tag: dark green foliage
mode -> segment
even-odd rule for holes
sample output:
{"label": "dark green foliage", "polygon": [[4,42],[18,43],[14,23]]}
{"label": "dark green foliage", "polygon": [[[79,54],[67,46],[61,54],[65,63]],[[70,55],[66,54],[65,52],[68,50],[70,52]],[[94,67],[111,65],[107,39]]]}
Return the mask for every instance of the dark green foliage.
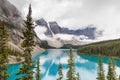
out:
{"label": "dark green foliage", "polygon": [[41,80],[40,73],[40,61],[38,59],[37,63],[36,72],[36,80]]}
{"label": "dark green foliage", "polygon": [[75,68],[74,60],[74,56],[72,52],[72,48],[70,48],[70,50],[68,62],[68,66],[67,79],[65,80],[77,80],[76,77],[76,72],[74,66]]}
{"label": "dark green foliage", "polygon": [[31,52],[33,51],[34,41],[34,35],[33,30],[34,26],[33,28],[33,23],[31,15],[32,15],[31,4],[29,7],[29,11],[27,16],[27,20],[25,22],[25,30],[23,32],[24,39],[22,45],[22,46],[24,50],[24,55],[23,56],[25,57],[25,61],[23,62],[19,72],[18,74],[24,74],[26,75],[16,80],[33,80],[33,75],[34,71],[33,73],[32,68],[34,68],[33,63],[31,56]]}
{"label": "dark green foliage", "polygon": [[116,78],[115,67],[114,60],[109,59],[108,62],[108,69],[107,80],[118,80]]}
{"label": "dark green foliage", "polygon": [[58,68],[58,72],[59,78],[56,80],[62,80],[63,76],[62,69],[62,65],[63,64],[59,63]]}
{"label": "dark green foliage", "polygon": [[[40,47],[43,47],[47,49],[56,49],[56,47],[49,46],[48,42],[46,40],[42,40],[41,43],[42,46]],[[59,48],[62,49],[69,49],[71,47],[75,49],[78,49],[79,47],[80,46],[69,44],[65,44],[61,47]]]}
{"label": "dark green foliage", "polygon": [[97,78],[95,79],[100,80],[105,80],[105,76],[103,68],[102,60],[101,56],[99,56],[98,61],[98,67],[97,74]]}
{"label": "dark green foliage", "polygon": [[5,22],[1,21],[3,22],[0,21],[0,80],[7,80],[7,79],[9,75],[7,73],[8,64],[7,66],[8,60],[8,46],[7,48],[8,36],[9,36],[8,33],[7,29],[5,25]]}
{"label": "dark green foliage", "polygon": [[117,40],[105,41],[91,44],[82,46],[78,49],[78,52],[83,53],[97,55],[100,53],[102,55],[109,56],[120,57],[120,39]]}
{"label": "dark green foliage", "polygon": [[108,65],[108,69],[107,80],[112,80],[112,73],[113,75],[112,68],[112,64],[110,59],[109,58]]}
{"label": "dark green foliage", "polygon": [[78,49],[79,47],[79,45],[66,44],[65,44],[61,47],[59,48],[65,49],[69,49],[71,47],[74,49]]}
{"label": "dark green foliage", "polygon": [[[80,80],[80,76],[79,73],[76,73],[75,69],[74,56],[72,52],[72,48],[70,48],[69,56],[68,63],[68,71],[66,76],[66,80]],[[62,65],[63,64],[59,63],[58,68],[58,72],[59,78],[58,76],[57,80],[62,80],[63,76],[62,69]]]}
{"label": "dark green foliage", "polygon": [[41,47],[45,48],[46,49],[54,49],[56,47],[53,47],[49,46],[47,41],[46,40],[42,40],[41,43]]}
{"label": "dark green foliage", "polygon": [[80,80],[80,76],[78,72],[77,75],[76,80]]}
{"label": "dark green foliage", "polygon": [[119,80],[120,80],[120,74],[118,79]]}
{"label": "dark green foliage", "polygon": [[116,73],[115,69],[116,71],[114,59],[112,59],[112,66],[113,76],[113,80],[117,80],[117,77]]}

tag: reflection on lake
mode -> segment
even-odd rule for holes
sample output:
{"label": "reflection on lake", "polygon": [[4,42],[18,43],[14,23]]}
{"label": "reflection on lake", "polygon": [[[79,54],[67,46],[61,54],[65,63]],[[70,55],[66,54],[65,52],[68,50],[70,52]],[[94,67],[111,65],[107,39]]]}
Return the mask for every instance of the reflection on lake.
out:
{"label": "reflection on lake", "polygon": [[[33,60],[36,60],[40,58],[40,63],[41,67],[40,65],[41,71],[41,76],[42,80],[56,80],[57,76],[58,76],[57,73],[58,66],[59,62],[61,62],[63,66],[63,70],[64,78],[63,80],[65,80],[66,75],[67,71],[67,62],[69,50],[67,49],[49,49],[47,50],[41,54],[37,53],[36,52],[33,56]],[[97,72],[97,65],[98,57],[94,56],[85,55],[81,54],[82,55],[77,55],[76,50],[73,50],[74,55],[75,55],[74,59],[75,63],[76,71],[80,73],[80,76],[81,80],[96,80]],[[19,69],[20,64],[11,64],[13,65],[9,65],[9,68],[8,73],[10,74],[10,78],[7,80],[13,80],[17,77],[19,77],[14,74],[17,72],[18,72],[18,67]],[[116,59],[115,61],[116,65],[116,70],[117,74],[120,74],[120,60]],[[107,64],[108,58],[105,58],[104,56],[103,60],[103,64],[106,75],[107,73]]]}

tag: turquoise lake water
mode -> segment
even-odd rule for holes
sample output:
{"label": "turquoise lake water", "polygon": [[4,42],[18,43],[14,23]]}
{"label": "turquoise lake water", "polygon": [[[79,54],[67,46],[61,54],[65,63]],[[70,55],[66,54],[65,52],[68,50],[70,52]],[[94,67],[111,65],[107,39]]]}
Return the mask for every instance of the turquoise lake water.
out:
{"label": "turquoise lake water", "polygon": [[[37,60],[40,59],[40,61],[41,67],[40,65],[41,70],[41,74],[42,80],[56,80],[57,76],[58,78],[57,71],[59,62],[61,62],[63,66],[63,70],[64,78],[63,80],[65,80],[66,74],[68,69],[67,68],[67,64],[69,49],[49,49],[42,53],[43,54],[37,53],[33,54],[33,60]],[[75,56],[74,55],[75,67],[76,71],[80,73],[80,76],[81,80],[96,80],[97,70],[97,65],[98,57],[94,56],[85,55],[81,54],[82,55],[77,55],[76,50],[73,50],[73,52]],[[15,75],[18,71],[21,64],[11,64],[10,66],[9,64],[9,68],[8,72],[10,75],[9,79],[7,80],[15,80],[16,77],[20,77]],[[117,75],[120,74],[120,60],[116,59],[115,58],[116,68]],[[107,68],[108,58],[103,57],[103,64],[105,72],[106,75],[107,73]]]}

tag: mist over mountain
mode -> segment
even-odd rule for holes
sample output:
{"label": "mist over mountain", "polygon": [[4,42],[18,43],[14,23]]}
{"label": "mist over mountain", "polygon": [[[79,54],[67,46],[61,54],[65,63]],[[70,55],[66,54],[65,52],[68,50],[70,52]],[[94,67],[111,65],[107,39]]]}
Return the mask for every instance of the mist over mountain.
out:
{"label": "mist over mountain", "polygon": [[107,40],[120,38],[120,36],[117,34],[120,34],[120,22],[119,24],[120,18],[120,9],[119,11],[120,5],[120,0],[85,0],[19,0],[21,1],[15,0],[8,0],[11,2],[20,10],[22,14],[27,14],[27,8],[30,3],[32,4],[33,12],[33,17],[36,21],[37,20],[41,18],[43,18],[48,22],[55,21],[62,27],[68,28],[73,30],[84,28],[90,24],[96,25],[95,26],[96,28],[100,30],[104,30],[103,35],[96,40],[98,40],[102,41],[103,40]]}
{"label": "mist over mountain", "polygon": [[[92,0],[92,1],[87,0],[85,1],[75,0],[77,1],[69,0],[54,0],[50,1],[50,0],[41,1],[37,0],[38,1],[30,0],[20,0],[22,1],[8,0],[11,2],[16,5],[16,7],[20,10],[22,14],[26,14],[27,12],[27,10],[26,10],[30,2],[32,4],[33,12],[33,17],[36,22],[40,24],[40,25],[37,26],[43,26],[45,27],[35,28],[36,32],[41,39],[46,38],[48,39],[46,40],[53,38],[58,41],[59,39],[66,40],[66,39],[73,40],[73,39],[78,40],[84,40],[86,44],[86,40],[92,40],[101,41],[106,40],[119,38],[119,32],[120,28],[119,27],[120,15],[116,13],[120,13],[118,10],[119,4],[119,0],[113,3],[113,1],[111,0],[103,1],[103,0],[100,2],[101,6],[100,4],[99,6],[99,1]],[[43,20],[43,22],[41,18],[42,16]],[[89,24],[93,24],[94,25],[89,25]],[[44,6],[47,5],[46,7]],[[41,20],[41,22],[39,21]],[[113,6],[110,6],[111,5]]]}
{"label": "mist over mountain", "polygon": [[35,30],[40,39],[42,40],[43,44],[44,46],[44,44],[48,45],[47,47],[51,46],[52,47],[59,48],[65,46],[71,45],[72,46],[77,46],[92,43],[90,42],[94,42],[91,40],[94,40],[99,37],[102,36],[102,32],[104,31],[100,30],[96,30],[98,29],[93,25],[89,25],[82,29],[78,29],[74,30],[64,27],[62,27],[55,21],[48,22],[46,21],[42,18],[38,20],[36,20],[36,22],[37,28]]}
{"label": "mist over mountain", "polygon": [[120,0],[0,0],[0,28],[1,26],[0,33],[0,39],[1,37],[0,46],[0,79],[17,80],[39,79],[40,80],[60,80],[65,79],[72,80],[70,79],[79,80],[94,80],[98,79],[103,80],[108,79],[115,80],[120,79],[120,35],[119,37],[120,31]]}
{"label": "mist over mountain", "polygon": [[71,29],[59,26],[57,22],[53,21],[55,22],[49,22],[47,23],[43,18],[38,20],[37,19],[36,24],[41,27],[45,27],[47,30],[46,29],[45,35],[51,35],[52,36],[56,34],[66,34],[78,36],[83,35],[87,37],[89,38],[87,39],[94,39],[98,36],[102,36],[102,31],[97,31],[97,28],[96,27],[92,25],[88,25],[86,28],[82,29],[73,30]]}
{"label": "mist over mountain", "polygon": [[[8,27],[9,33],[9,43],[7,44],[11,47],[9,48],[22,52],[22,50],[21,45],[20,45],[23,40],[23,29],[25,29],[24,22],[24,20],[21,16],[21,14],[17,8],[8,1],[6,0],[0,0],[0,21],[5,21],[6,25],[7,29]],[[34,31],[35,30],[33,30],[35,41],[37,45],[34,47],[36,51],[37,50],[40,49],[40,39],[39,39]]]}

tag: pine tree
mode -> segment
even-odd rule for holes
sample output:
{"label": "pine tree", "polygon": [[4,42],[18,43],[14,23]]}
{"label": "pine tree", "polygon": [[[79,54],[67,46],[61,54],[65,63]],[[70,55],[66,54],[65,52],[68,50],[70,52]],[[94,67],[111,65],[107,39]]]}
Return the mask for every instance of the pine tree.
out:
{"label": "pine tree", "polygon": [[41,80],[40,73],[40,63],[39,58],[37,62],[36,73],[36,80]]}
{"label": "pine tree", "polygon": [[62,65],[63,64],[59,63],[58,68],[58,72],[59,78],[56,80],[62,80],[63,76],[62,69]]}
{"label": "pine tree", "polygon": [[8,47],[7,46],[8,38],[9,34],[8,36],[8,31],[5,25],[5,22],[4,21],[0,21],[0,80],[7,80],[7,79],[9,76],[7,73],[8,64],[7,66],[8,62]]}
{"label": "pine tree", "polygon": [[115,65],[113,60],[112,62],[110,58],[108,61],[108,69],[107,80],[117,80],[115,74],[116,76],[115,69]]}
{"label": "pine tree", "polygon": [[67,80],[76,80],[76,74],[74,66],[75,66],[73,57],[74,57],[73,53],[72,52],[72,48],[70,48],[70,50],[68,62],[68,69],[67,76]]}
{"label": "pine tree", "polygon": [[80,76],[79,73],[76,74],[77,76],[76,80],[80,80]]}
{"label": "pine tree", "polygon": [[107,80],[112,80],[112,64],[110,58],[108,61],[108,69]]}
{"label": "pine tree", "polygon": [[112,70],[113,74],[112,77],[113,75],[113,80],[117,80],[116,73],[115,68],[116,70],[115,65],[114,59],[112,59]]}
{"label": "pine tree", "polygon": [[33,73],[32,69],[34,66],[33,67],[33,62],[31,57],[31,53],[33,50],[34,42],[34,38],[33,27],[34,29],[33,25],[32,16],[31,18],[32,13],[31,4],[29,7],[29,11],[27,16],[27,20],[25,22],[25,30],[23,32],[24,39],[22,45],[22,46],[24,49],[24,55],[23,55],[25,59],[24,63],[23,61],[21,68],[20,66],[20,72],[19,70],[18,74],[24,74],[26,75],[22,77],[17,79],[18,80],[33,80],[33,75],[34,71]]}
{"label": "pine tree", "polygon": [[99,56],[98,61],[98,66],[97,75],[98,75],[96,79],[99,80],[105,80],[105,77],[103,67],[102,60],[101,56]]}
{"label": "pine tree", "polygon": [[120,80],[120,74],[118,79],[119,80]]}

